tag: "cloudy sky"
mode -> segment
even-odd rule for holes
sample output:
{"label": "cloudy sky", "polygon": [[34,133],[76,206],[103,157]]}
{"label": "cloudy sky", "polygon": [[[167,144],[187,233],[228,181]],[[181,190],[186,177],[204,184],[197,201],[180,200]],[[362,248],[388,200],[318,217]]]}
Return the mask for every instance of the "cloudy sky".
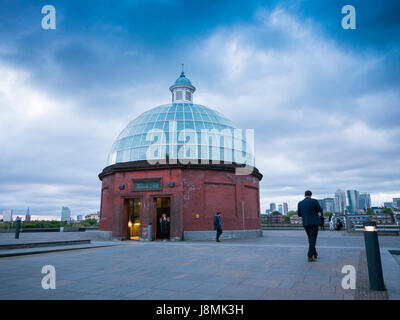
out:
{"label": "cloudy sky", "polygon": [[[242,0],[184,1],[151,0],[129,1],[54,1],[0,1],[0,209],[14,209],[16,213],[24,213],[29,206],[32,214],[45,216],[60,215],[61,206],[70,206],[73,215],[99,210],[101,183],[97,176],[106,164],[106,158],[113,141],[129,121],[150,108],[170,101],[169,87],[179,74],[181,63],[185,63],[185,72],[197,89],[193,100],[222,112],[240,128],[255,128],[255,147],[256,165],[264,175],[261,185],[261,207],[264,212],[269,202],[288,201],[293,208],[305,189],[311,189],[316,197],[330,196],[338,188],[371,192],[373,204],[378,204],[400,195],[400,1],[328,1],[246,1]],[[341,27],[342,7],[350,3],[356,8],[356,30],[345,30]],[[56,8],[56,30],[43,30],[41,8],[49,3]]]}

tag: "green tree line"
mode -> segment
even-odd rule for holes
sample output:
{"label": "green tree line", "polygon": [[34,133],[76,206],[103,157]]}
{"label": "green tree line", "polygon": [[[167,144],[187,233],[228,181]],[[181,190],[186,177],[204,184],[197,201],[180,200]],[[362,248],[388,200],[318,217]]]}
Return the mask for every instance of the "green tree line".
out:
{"label": "green tree line", "polygon": [[[23,228],[56,228],[69,226],[78,227],[94,227],[99,225],[99,224],[96,219],[87,219],[80,222],[69,223],[64,221],[50,220],[43,220],[27,222],[23,222],[22,225]],[[11,225],[7,223],[0,224],[0,228],[4,229],[8,229],[9,227],[14,228],[16,227],[16,222],[14,221]]]}

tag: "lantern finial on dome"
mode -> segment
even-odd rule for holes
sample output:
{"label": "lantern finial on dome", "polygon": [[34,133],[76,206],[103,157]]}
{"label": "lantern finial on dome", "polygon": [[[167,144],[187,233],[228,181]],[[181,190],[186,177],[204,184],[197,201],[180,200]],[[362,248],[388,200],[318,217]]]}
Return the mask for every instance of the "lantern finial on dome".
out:
{"label": "lantern finial on dome", "polygon": [[180,76],[170,88],[170,90],[172,94],[172,103],[193,103],[193,93],[194,93],[196,89],[191,83],[189,79],[185,76],[184,71],[184,65],[182,62],[181,67],[182,65],[182,71],[180,75]]}

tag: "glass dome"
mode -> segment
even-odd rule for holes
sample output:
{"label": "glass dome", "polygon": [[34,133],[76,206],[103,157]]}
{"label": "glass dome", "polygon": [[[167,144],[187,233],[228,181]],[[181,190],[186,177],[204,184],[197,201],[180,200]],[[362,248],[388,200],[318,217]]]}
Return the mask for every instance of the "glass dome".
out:
{"label": "glass dome", "polygon": [[108,165],[124,162],[155,159],[204,159],[247,164],[254,167],[254,159],[251,147],[245,140],[245,133],[235,127],[232,122],[219,113],[205,106],[189,103],[172,103],[153,108],[131,121],[119,135],[113,144],[108,157]]}

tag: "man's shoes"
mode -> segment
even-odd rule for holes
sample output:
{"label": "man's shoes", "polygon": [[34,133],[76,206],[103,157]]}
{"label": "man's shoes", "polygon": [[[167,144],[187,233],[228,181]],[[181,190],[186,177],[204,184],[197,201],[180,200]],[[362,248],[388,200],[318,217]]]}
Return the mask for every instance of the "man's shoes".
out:
{"label": "man's shoes", "polygon": [[221,242],[218,238],[216,241],[217,242]]}
{"label": "man's shoes", "polygon": [[309,263],[310,262],[314,262],[315,260],[313,256],[309,257],[308,258]]}
{"label": "man's shoes", "polygon": [[313,257],[316,261],[318,257],[318,256],[317,252],[316,254],[313,255]]}

